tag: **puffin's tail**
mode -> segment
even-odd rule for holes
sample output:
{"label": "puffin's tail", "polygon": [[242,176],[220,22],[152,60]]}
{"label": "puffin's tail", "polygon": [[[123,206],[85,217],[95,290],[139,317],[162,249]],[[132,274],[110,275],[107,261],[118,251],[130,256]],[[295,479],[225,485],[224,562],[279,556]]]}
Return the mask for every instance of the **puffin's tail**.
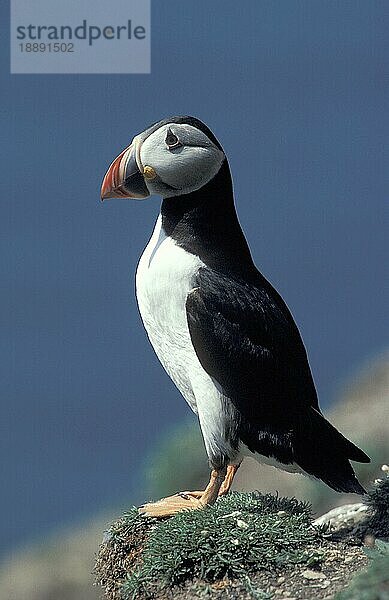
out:
{"label": "puffin's tail", "polygon": [[296,462],[309,474],[320,479],[337,492],[364,494],[366,492],[358,480],[351,465],[349,460],[365,463],[369,463],[370,459],[363,451],[346,438],[332,425],[326,419],[319,411],[311,407],[308,414],[305,414],[294,448]]}

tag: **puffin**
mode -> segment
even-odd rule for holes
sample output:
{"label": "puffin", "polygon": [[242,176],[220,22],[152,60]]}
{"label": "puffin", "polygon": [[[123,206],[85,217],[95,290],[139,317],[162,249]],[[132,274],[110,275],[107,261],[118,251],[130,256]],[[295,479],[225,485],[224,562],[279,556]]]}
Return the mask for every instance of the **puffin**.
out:
{"label": "puffin", "polygon": [[203,122],[193,116],[173,116],[157,122],[136,136],[109,166],[102,183],[101,198],[125,198],[142,200],[154,195],[162,196],[161,209],[150,239],[139,261],[136,276],[136,293],[140,314],[149,339],[160,362],[198,419],[210,467],[210,480],[204,490],[182,492],[139,507],[142,514],[154,517],[166,517],[183,510],[199,509],[211,504],[230,490],[236,472],[246,455],[286,471],[301,473],[320,480],[338,492],[365,494],[349,461],[370,462],[369,457],[335,428],[322,413],[303,341],[291,313],[283,299],[256,267],[236,213],[231,175],[227,157],[217,138]]}

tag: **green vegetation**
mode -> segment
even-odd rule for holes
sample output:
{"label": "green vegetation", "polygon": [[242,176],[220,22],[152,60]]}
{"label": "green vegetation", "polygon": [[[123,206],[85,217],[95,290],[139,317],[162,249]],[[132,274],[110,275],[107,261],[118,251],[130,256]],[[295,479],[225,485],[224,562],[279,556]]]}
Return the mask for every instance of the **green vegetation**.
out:
{"label": "green vegetation", "polygon": [[[126,556],[131,558],[122,571],[122,576],[127,570],[127,577],[115,582],[121,586],[120,595],[110,597],[121,597],[127,600],[144,597],[151,597],[155,592],[196,580],[211,583],[226,578],[240,581],[247,589],[252,587],[250,576],[262,570],[279,571],[298,565],[310,566],[319,564],[325,555],[321,548],[321,533],[311,525],[311,507],[294,499],[279,498],[272,495],[231,493],[228,497],[218,499],[215,505],[201,510],[182,512],[167,520],[161,521],[139,516],[136,509],[131,510],[119,523],[110,530],[107,542],[115,554],[105,563],[103,571],[97,567],[101,585],[114,585],[108,581],[114,565],[117,575],[118,554],[124,543]],[[145,542],[140,553],[140,534]]]}
{"label": "green vegetation", "polygon": [[[110,528],[101,547],[95,570],[97,583],[103,587],[106,600],[162,599],[166,600],[210,597],[220,600],[226,597],[227,589],[236,598],[269,600],[277,594],[320,599],[332,597],[338,592],[337,600],[389,600],[389,544],[378,540],[388,535],[389,491],[389,479],[387,475],[376,483],[365,499],[370,508],[363,521],[349,522],[332,531],[327,527],[320,529],[312,525],[311,505],[292,498],[282,498],[270,494],[250,493],[234,493],[218,499],[215,505],[199,510],[182,512],[168,519],[160,520],[140,516],[134,507]],[[371,559],[369,567],[364,571],[367,559],[362,547],[363,542],[376,544],[373,550],[365,550]],[[356,572],[362,573],[351,579]]]}

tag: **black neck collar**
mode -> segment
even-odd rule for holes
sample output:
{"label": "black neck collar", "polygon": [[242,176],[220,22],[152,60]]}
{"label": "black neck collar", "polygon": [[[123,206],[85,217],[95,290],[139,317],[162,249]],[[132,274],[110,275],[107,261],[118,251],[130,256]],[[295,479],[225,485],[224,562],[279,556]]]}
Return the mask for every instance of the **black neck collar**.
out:
{"label": "black neck collar", "polygon": [[187,251],[198,256],[207,266],[225,271],[251,271],[254,266],[248,246],[237,217],[234,204],[231,175],[226,158],[219,171],[211,181],[197,191],[187,194],[164,199],[161,206],[162,224],[163,230],[181,247]]}

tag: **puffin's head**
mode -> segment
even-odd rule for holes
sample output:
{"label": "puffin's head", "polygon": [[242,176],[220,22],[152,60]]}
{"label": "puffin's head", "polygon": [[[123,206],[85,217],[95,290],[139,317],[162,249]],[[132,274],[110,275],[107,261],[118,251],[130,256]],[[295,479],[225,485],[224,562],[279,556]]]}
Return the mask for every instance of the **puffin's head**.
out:
{"label": "puffin's head", "polygon": [[171,117],[155,124],[142,133],[136,135],[131,143],[110,165],[102,183],[101,198],[130,198],[143,199],[153,194],[169,197],[182,195],[198,190],[206,184],[216,175],[225,159],[222,147],[207,126],[194,117]]}

